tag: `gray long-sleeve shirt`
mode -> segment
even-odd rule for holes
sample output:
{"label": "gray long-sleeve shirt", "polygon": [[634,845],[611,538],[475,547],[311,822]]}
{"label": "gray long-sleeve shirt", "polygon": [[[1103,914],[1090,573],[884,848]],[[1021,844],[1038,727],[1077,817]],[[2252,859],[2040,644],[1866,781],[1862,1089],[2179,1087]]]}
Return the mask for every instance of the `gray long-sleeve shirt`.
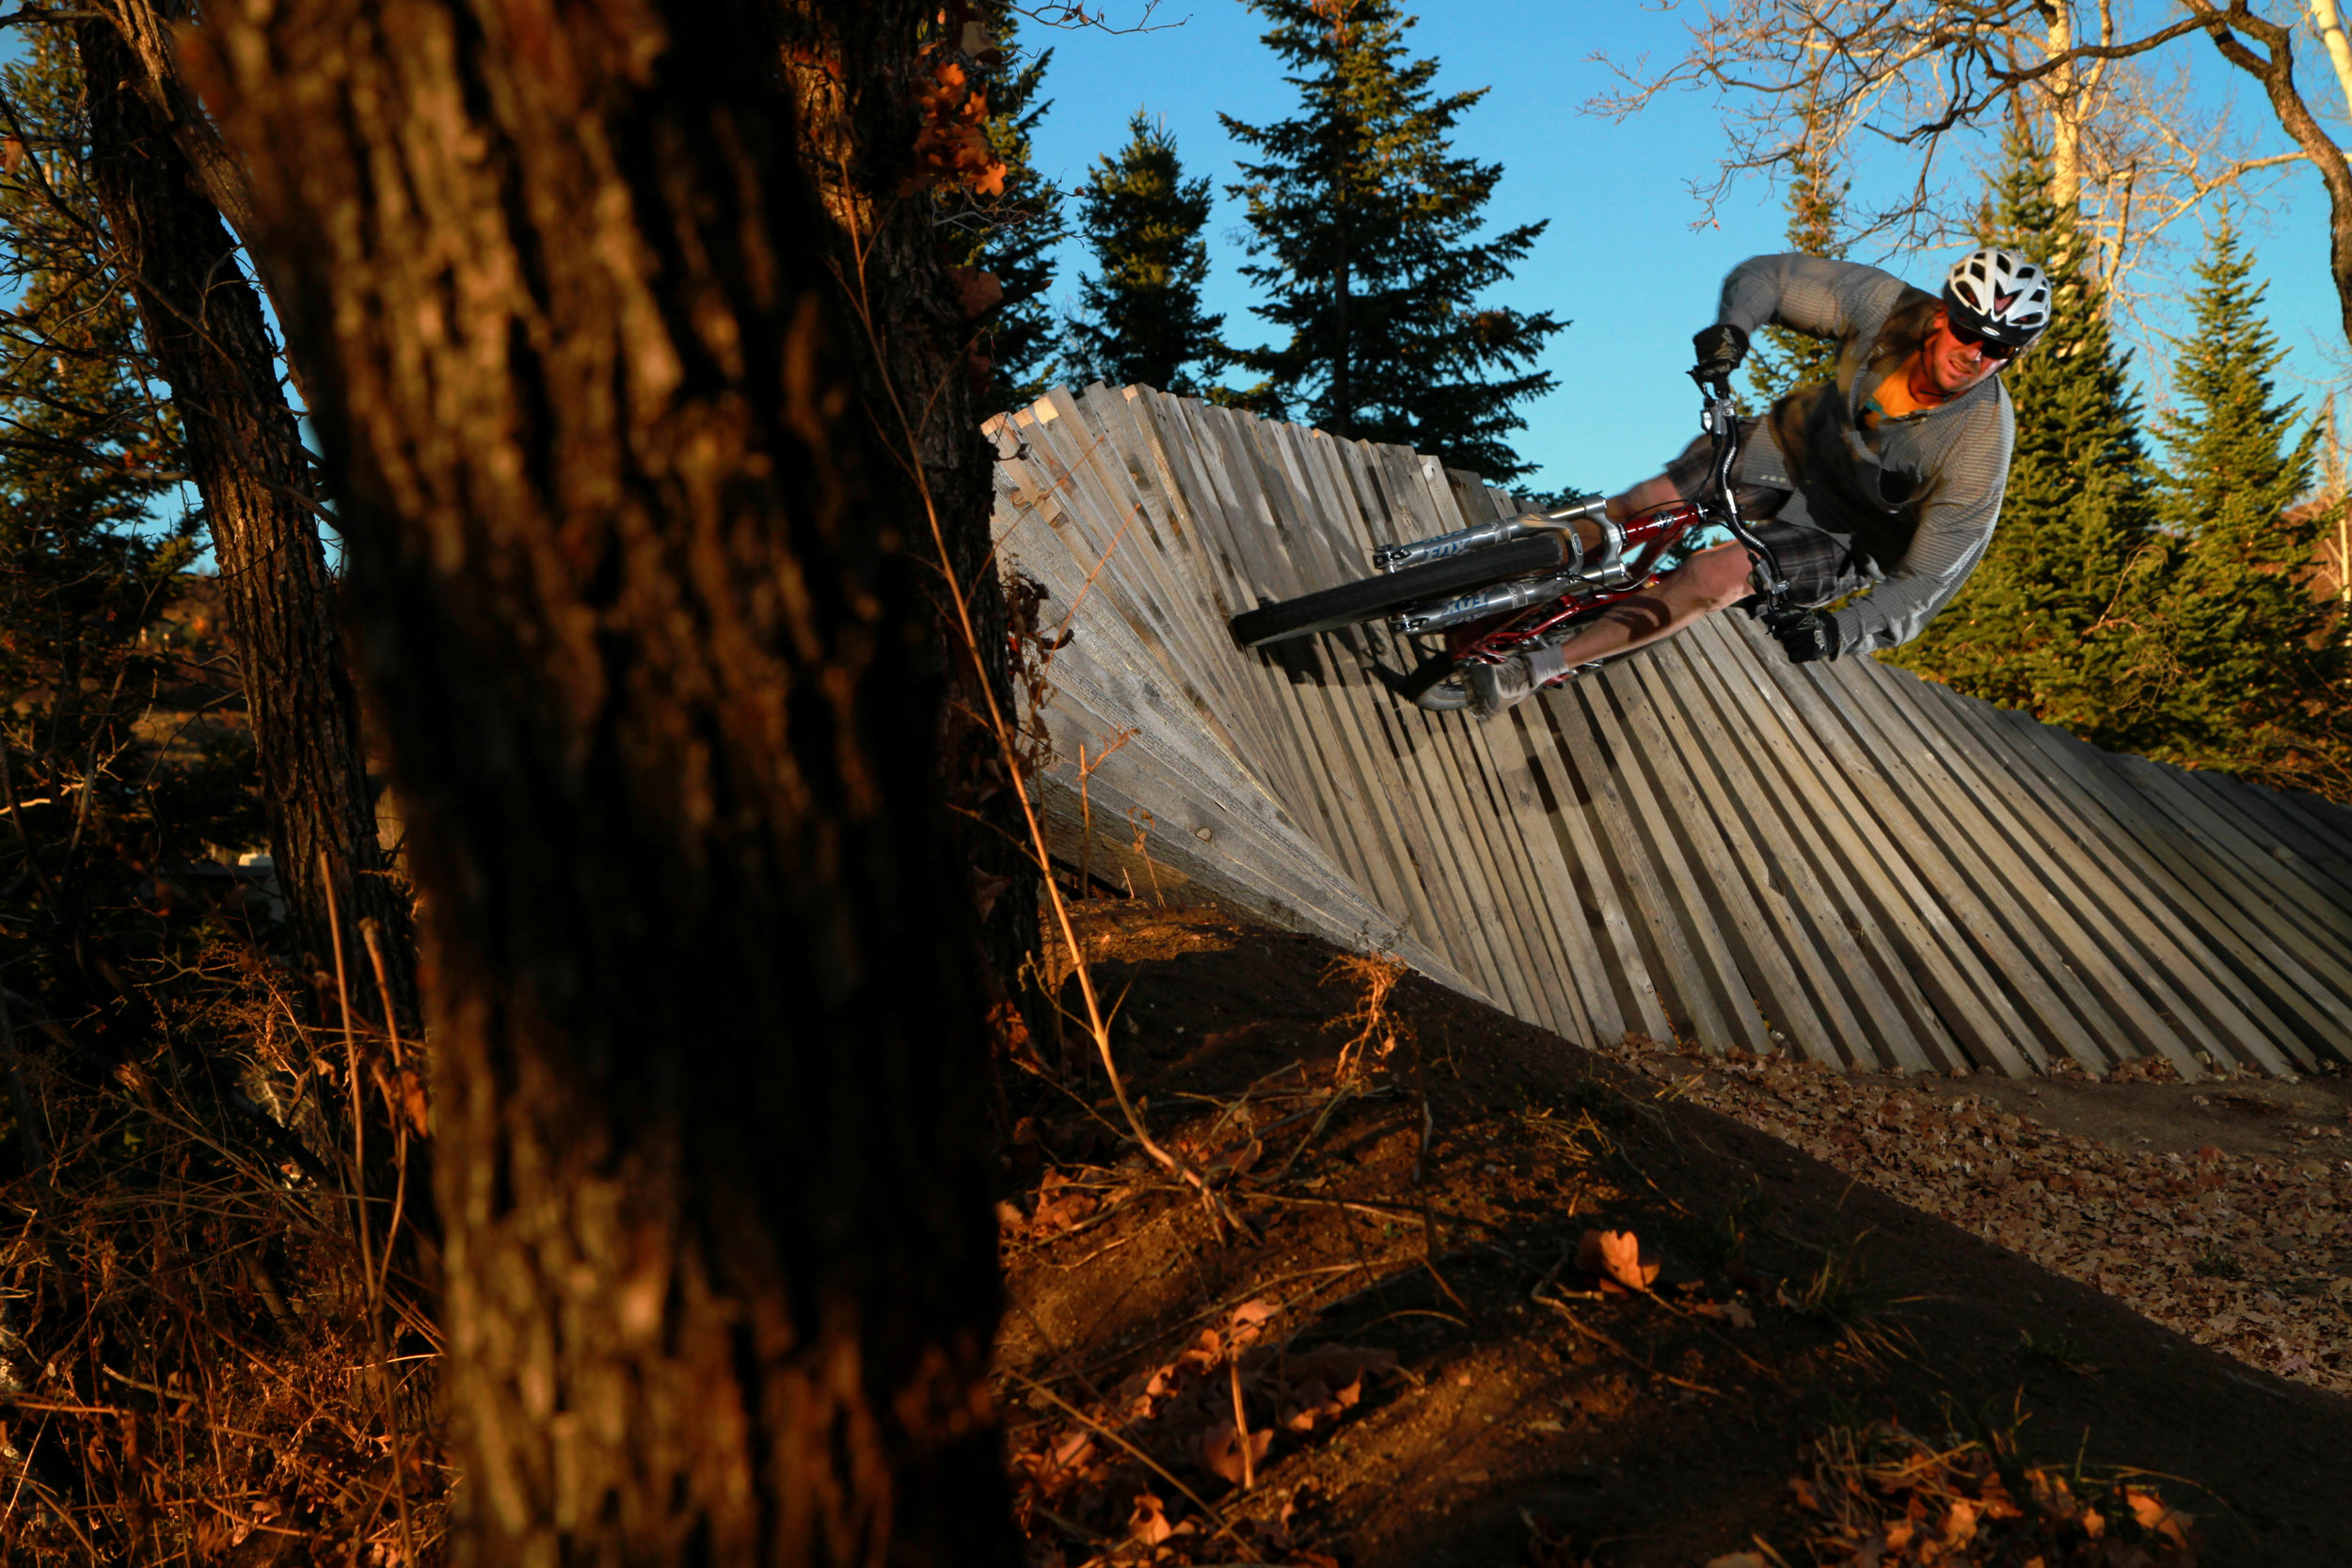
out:
{"label": "gray long-sleeve shirt", "polygon": [[2014,439],[2012,404],[1996,375],[1932,411],[1861,428],[1861,417],[1887,375],[1899,370],[1925,334],[1936,299],[1877,268],[1790,253],[1755,258],[1733,269],[1724,284],[1718,319],[1750,333],[1769,323],[1838,341],[1836,385],[1793,392],[1758,423],[1740,460],[1740,479],[1794,492],[1779,516],[1788,523],[1854,539],[1871,562],[1876,580],[1868,592],[1835,613],[1843,646],[1860,652],[1909,641],[1954,596],[1981,559],[1997,522]]}

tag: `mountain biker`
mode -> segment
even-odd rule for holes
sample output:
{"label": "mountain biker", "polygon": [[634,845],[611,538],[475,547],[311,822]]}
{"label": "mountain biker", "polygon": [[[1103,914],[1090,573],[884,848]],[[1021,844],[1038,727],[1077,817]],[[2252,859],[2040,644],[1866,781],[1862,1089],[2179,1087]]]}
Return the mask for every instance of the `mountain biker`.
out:
{"label": "mountain biker", "polygon": [[[1799,610],[1766,616],[1768,628],[1798,663],[1898,645],[1912,639],[1959,591],[1981,557],[1996,524],[2013,442],[2012,404],[1996,376],[2049,325],[2053,298],[2044,268],[2010,249],[1975,249],[1949,269],[1940,299],[1874,267],[1796,254],[1756,257],[1731,271],[1723,287],[1717,323],[1695,335],[1699,377],[1727,377],[1743,358],[1751,332],[1767,322],[1838,342],[1836,380],[1795,388],[1761,418],[1742,420],[1740,459],[1732,477],[1740,515],[1772,550]],[[1616,602],[1562,641],[1468,672],[1473,709],[1490,716],[1598,659],[1662,638],[1755,594],[1749,556],[1736,542],[1702,546],[1645,593]],[[1607,515],[1620,523],[1651,507],[1701,496],[1710,478],[1711,442],[1702,436],[1661,474],[1608,500]],[[1834,612],[1819,608],[1867,589]],[[1586,522],[1587,545],[1598,543],[1598,526]]]}

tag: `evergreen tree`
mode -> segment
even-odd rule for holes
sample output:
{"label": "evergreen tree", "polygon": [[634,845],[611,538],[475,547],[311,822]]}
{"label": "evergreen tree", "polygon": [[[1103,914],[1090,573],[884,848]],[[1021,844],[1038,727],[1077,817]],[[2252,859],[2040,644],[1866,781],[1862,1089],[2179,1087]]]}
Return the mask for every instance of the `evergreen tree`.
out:
{"label": "evergreen tree", "polygon": [[[1790,249],[1801,254],[1839,259],[1844,258],[1843,209],[1848,182],[1837,179],[1826,149],[1826,137],[1817,133],[1818,113],[1809,108],[1804,117],[1805,139],[1796,157],[1788,198],[1788,220],[1786,231]],[[1835,378],[1837,343],[1778,326],[1766,326],[1756,338],[1749,359],[1749,380],[1763,408],[1799,386]]]}
{"label": "evergreen tree", "polygon": [[1453,155],[1449,133],[1484,90],[1434,96],[1435,59],[1407,60],[1403,37],[1411,24],[1393,0],[1250,0],[1274,24],[1263,40],[1292,67],[1303,111],[1295,118],[1259,127],[1223,117],[1227,129],[1263,160],[1242,166],[1255,263],[1242,270],[1271,296],[1255,312],[1289,336],[1285,343],[1237,356],[1265,378],[1269,401],[1339,436],[1403,444],[1498,482],[1529,471],[1506,439],[1525,423],[1515,406],[1551,388],[1554,378],[1531,367],[1563,322],[1477,303],[1482,293],[1508,278],[1546,224],[1525,224],[1486,241],[1475,238],[1502,167]]}
{"label": "evergreen tree", "polygon": [[1056,277],[1054,248],[1065,236],[1061,191],[1035,168],[1032,159],[1034,133],[1053,103],[1038,96],[1054,51],[1025,55],[1012,41],[1020,14],[1009,0],[980,0],[970,10],[987,31],[989,42],[976,60],[988,109],[984,129],[992,157],[1003,167],[1001,189],[983,196],[961,192],[936,198],[953,210],[943,215],[961,237],[955,260],[995,277],[1003,297],[983,324],[978,352],[992,363],[980,405],[992,411],[1020,406],[1041,395],[1048,387],[1058,328],[1048,294]]}
{"label": "evergreen tree", "polygon": [[2173,379],[2182,405],[2157,421],[2172,469],[2161,485],[2161,517],[2172,538],[2153,673],[2161,697],[2161,729],[2151,753],[2191,766],[2217,768],[2289,784],[2305,782],[2316,719],[2342,703],[2346,668],[2344,646],[2327,635],[2334,611],[2312,595],[2302,578],[2337,508],[2295,506],[2314,483],[2317,425],[2296,432],[2296,400],[2278,397],[2272,373],[2284,353],[2262,316],[2264,288],[2251,278],[2252,263],[2226,213],[2197,275],[2200,284]]}
{"label": "evergreen tree", "polygon": [[[167,867],[254,842],[260,830],[249,750],[239,736],[191,724],[168,749],[159,697],[207,678],[182,661],[196,621],[183,603],[213,586],[186,572],[201,546],[202,520],[180,497],[181,430],[170,407],[155,399],[133,306],[100,251],[86,176],[89,144],[74,53],[53,28],[0,71],[13,130],[0,159],[0,280],[12,307],[0,321],[0,740],[16,810],[11,832],[0,838],[0,914],[24,944],[11,957],[8,986],[70,1019],[116,995],[103,967],[138,974],[151,959],[185,963],[190,929],[153,918],[145,888]],[[87,1025],[118,1046],[118,1018]]]}
{"label": "evergreen tree", "polygon": [[2154,478],[2138,430],[2138,404],[2125,378],[2127,356],[2116,344],[2095,275],[2086,266],[2092,248],[2078,213],[2061,211],[2053,198],[2050,163],[2026,128],[2012,126],[1987,213],[1987,242],[2014,248],[2046,266],[2054,288],[2054,323],[2004,375],[2015,405],[2016,444],[1996,533],[1968,584],[1919,637],[1889,658],[1971,694],[2025,710],[2111,749],[2138,749],[2149,716],[2138,606],[2155,592],[2163,554],[2155,525]]}
{"label": "evergreen tree", "polygon": [[1200,293],[1209,262],[1203,232],[1212,207],[1207,178],[1184,181],[1172,135],[1138,111],[1130,121],[1131,139],[1116,156],[1099,157],[1079,198],[1079,226],[1097,260],[1100,275],[1080,279],[1081,311],[1070,327],[1073,355],[1087,374],[1116,386],[1138,383],[1186,395],[1200,395],[1200,378],[1215,377],[1231,359],[1219,335],[1223,317],[1202,313]]}

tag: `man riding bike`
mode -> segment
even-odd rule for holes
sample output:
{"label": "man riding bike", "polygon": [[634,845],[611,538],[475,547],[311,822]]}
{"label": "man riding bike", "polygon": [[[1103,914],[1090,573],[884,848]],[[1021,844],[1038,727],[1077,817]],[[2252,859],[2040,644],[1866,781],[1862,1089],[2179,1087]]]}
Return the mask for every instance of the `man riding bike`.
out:
{"label": "man riding bike", "polygon": [[[1740,457],[1733,476],[1740,513],[1771,548],[1799,609],[1766,616],[1768,627],[1799,663],[1907,642],[1954,596],[1979,561],[1996,525],[2013,442],[2013,409],[1996,373],[2040,336],[2051,321],[2052,294],[2044,268],[2011,250],[1982,247],[1951,267],[1940,299],[1876,268],[1792,253],[1744,261],[1724,279],[1717,323],[1694,336],[1700,378],[1727,376],[1743,359],[1751,332],[1768,323],[1838,341],[1836,381],[1799,387],[1759,419],[1740,420]],[[1472,707],[1490,716],[1593,662],[1653,641],[1754,594],[1749,553],[1734,541],[1701,547],[1646,592],[1612,604],[1564,640],[1468,672]],[[1711,442],[1702,436],[1661,474],[1608,500],[1607,516],[1620,523],[1652,507],[1697,497],[1710,479]],[[1598,525],[1585,521],[1586,544],[1597,542]],[[1867,589],[1835,611],[1819,608]]]}

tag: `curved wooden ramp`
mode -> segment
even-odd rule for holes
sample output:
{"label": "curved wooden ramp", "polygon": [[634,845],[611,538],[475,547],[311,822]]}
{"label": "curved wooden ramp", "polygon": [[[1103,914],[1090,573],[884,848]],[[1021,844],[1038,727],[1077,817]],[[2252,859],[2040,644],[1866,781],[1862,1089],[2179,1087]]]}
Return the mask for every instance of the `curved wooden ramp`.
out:
{"label": "curved wooden ramp", "polygon": [[1041,780],[1059,855],[1164,901],[1213,901],[1356,948],[1389,950],[1435,978],[1574,1039],[1676,1036],[1863,1067],[2033,1072],[2064,1056],[2101,1075],[2122,1058],[2160,1053],[2190,1078],[2206,1063],[2286,1074],[2352,1052],[2352,814],[2325,802],[2096,751],[2065,734],[1867,659],[1792,667],[1739,617],[1723,617],[1487,722],[1398,705],[1375,680],[1368,661],[1403,662],[1376,628],[1244,655],[1224,629],[1232,612],[1362,575],[1375,539],[1422,537],[1518,509],[1507,496],[1402,449],[1348,442],[1151,391],[1061,390],[989,426],[999,453],[996,527],[1005,565],[1047,586],[1044,626],[1073,633],[1044,671],[1056,760]]}

